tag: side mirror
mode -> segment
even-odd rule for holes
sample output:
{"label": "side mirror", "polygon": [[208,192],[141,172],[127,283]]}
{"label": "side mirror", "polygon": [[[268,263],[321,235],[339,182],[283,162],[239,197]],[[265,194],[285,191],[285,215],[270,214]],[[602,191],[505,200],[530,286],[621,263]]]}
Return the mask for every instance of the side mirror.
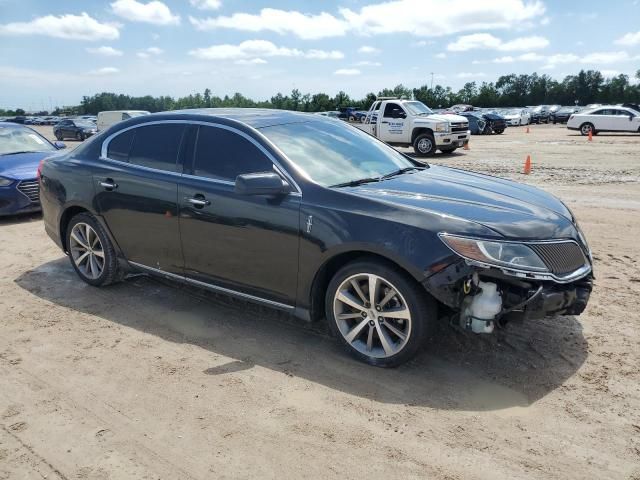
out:
{"label": "side mirror", "polygon": [[54,145],[58,150],[65,149],[66,149],[66,145],[64,142],[60,141],[56,141],[55,143],[54,141]]}
{"label": "side mirror", "polygon": [[271,172],[262,172],[258,173],[253,173],[238,175],[235,182],[235,193],[242,195],[256,195],[273,196],[282,195],[290,192],[290,185],[280,177],[277,173]]}

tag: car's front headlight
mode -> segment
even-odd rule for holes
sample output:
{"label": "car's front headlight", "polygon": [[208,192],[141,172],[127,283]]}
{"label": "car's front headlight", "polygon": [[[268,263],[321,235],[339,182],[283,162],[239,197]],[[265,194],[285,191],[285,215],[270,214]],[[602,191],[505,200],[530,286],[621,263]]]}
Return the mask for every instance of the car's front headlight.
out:
{"label": "car's front headlight", "polygon": [[540,272],[548,270],[541,258],[530,248],[526,244],[511,242],[496,241],[477,239],[445,234],[444,233],[439,235],[441,239],[449,248],[462,257],[468,259],[495,266]]}
{"label": "car's front headlight", "polygon": [[3,187],[11,185],[13,182],[13,180],[2,177],[0,177],[0,187]]}
{"label": "car's front headlight", "polygon": [[447,133],[449,130],[449,125],[450,124],[442,122],[444,123],[437,123],[436,126],[436,132],[443,133]]}

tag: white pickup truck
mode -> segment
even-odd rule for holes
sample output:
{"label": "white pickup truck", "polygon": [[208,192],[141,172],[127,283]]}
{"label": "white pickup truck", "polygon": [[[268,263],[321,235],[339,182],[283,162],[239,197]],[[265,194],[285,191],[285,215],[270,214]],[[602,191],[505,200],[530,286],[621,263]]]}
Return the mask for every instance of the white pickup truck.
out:
{"label": "white pickup truck", "polygon": [[417,156],[431,156],[437,149],[444,153],[451,153],[470,139],[467,117],[448,114],[436,114],[420,101],[383,97],[375,101],[370,108],[362,123],[356,126],[368,133],[393,146],[413,147]]}

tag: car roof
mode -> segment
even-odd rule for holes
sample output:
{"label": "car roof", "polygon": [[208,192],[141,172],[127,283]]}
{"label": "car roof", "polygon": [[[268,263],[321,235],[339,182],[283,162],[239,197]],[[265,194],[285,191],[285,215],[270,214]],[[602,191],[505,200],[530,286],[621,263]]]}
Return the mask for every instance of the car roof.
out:
{"label": "car roof", "polygon": [[204,108],[200,109],[192,109],[180,110],[157,113],[137,118],[144,118],[145,121],[151,121],[155,118],[162,116],[175,115],[179,116],[186,115],[208,116],[212,118],[220,118],[232,120],[243,123],[257,129],[270,126],[311,121],[334,121],[320,115],[314,115],[310,113],[297,112],[285,110],[253,108]]}

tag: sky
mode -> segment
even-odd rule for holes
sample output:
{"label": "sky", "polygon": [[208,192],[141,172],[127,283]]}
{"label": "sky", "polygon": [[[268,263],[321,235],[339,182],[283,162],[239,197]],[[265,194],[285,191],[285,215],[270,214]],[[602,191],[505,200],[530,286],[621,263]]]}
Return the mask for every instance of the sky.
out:
{"label": "sky", "polygon": [[210,89],[217,96],[239,92],[253,99],[266,99],[278,92],[289,93],[294,87],[305,93],[325,92],[332,95],[341,90],[356,98],[402,83],[410,88],[433,83],[458,89],[470,81],[495,81],[501,74],[538,72],[560,79],[583,68],[600,70],[606,77],[623,73],[633,76],[640,67],[640,0],[561,0],[315,0],[80,0],[0,0],[0,108],[49,109],[56,106],[77,104],[84,96],[106,91],[136,95],[161,95],[182,96]]}

